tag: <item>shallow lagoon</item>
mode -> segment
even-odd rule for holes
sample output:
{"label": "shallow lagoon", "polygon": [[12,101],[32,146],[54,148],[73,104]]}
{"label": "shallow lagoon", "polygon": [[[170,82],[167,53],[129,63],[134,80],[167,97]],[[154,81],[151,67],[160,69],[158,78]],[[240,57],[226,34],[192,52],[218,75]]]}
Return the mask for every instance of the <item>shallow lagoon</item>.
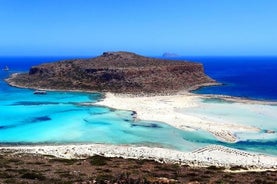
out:
{"label": "shallow lagoon", "polygon": [[[187,114],[199,117],[206,120],[213,121],[221,123],[232,123],[246,125],[255,127],[260,129],[260,132],[255,133],[239,132],[235,132],[240,141],[234,144],[222,143],[219,144],[223,145],[249,151],[262,152],[274,155],[277,155],[277,125],[276,127],[277,119],[277,106],[275,105],[254,104],[233,102],[228,101],[218,98],[204,98],[198,103],[200,104],[196,107],[185,109],[186,113]],[[272,133],[267,133],[268,130],[272,131]]]}
{"label": "shallow lagoon", "polygon": [[14,89],[15,91],[9,94],[9,99],[1,100],[0,105],[0,142],[5,143],[74,143],[99,143],[122,144],[136,144],[150,146],[166,147],[185,151],[189,151],[216,141],[209,133],[200,131],[190,132],[186,132],[182,131],[163,123],[158,122],[134,121],[131,111],[116,110],[103,107],[87,105],[87,103],[95,102],[101,98],[100,94],[79,93],[67,92],[48,92],[47,95],[34,95],[32,90],[20,89]]}
{"label": "shallow lagoon", "polygon": [[[248,134],[242,133],[236,135],[242,140],[235,144],[224,143],[217,140],[209,133],[201,130],[195,131],[183,131],[160,122],[136,121],[133,117],[131,111],[116,110],[105,107],[95,106],[89,103],[101,100],[102,96],[97,93],[57,92],[48,92],[47,95],[34,95],[32,90],[24,89],[19,89],[10,87],[13,92],[8,95],[8,99],[1,96],[0,109],[0,143],[22,143],[27,144],[31,143],[42,144],[89,143],[124,144],[128,144],[148,146],[162,147],[186,151],[191,151],[206,145],[213,144],[217,144],[240,149],[277,155],[276,146],[276,142],[277,138],[276,133],[272,134],[265,134],[264,132]],[[276,118],[276,114],[267,114],[267,112],[275,112],[277,106],[261,105],[256,105],[250,108],[247,104],[243,105],[234,103],[231,104],[216,100],[203,101],[200,108],[193,108],[189,109],[190,113],[207,118],[223,119],[233,121],[244,124],[249,124],[266,129],[275,130],[274,121]],[[264,114],[255,114],[255,108],[262,108],[267,109]],[[268,118],[268,124],[263,123],[264,118]]]}

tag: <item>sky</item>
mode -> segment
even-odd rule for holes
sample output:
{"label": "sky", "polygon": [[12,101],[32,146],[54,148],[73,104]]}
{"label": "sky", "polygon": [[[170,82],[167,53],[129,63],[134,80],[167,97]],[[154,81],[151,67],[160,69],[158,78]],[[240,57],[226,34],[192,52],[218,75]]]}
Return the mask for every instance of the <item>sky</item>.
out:
{"label": "sky", "polygon": [[128,51],[150,56],[159,56],[166,52],[176,53],[181,56],[221,56],[262,55],[260,56],[277,55],[277,0],[272,0],[0,0],[0,56],[91,56],[98,55],[105,51]]}

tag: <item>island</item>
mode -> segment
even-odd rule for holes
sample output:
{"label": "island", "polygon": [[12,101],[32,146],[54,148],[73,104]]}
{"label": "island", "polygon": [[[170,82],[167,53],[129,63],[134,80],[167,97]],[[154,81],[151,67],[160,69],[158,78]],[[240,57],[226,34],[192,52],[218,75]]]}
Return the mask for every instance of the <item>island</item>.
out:
{"label": "island", "polygon": [[33,66],[29,71],[29,73],[21,74],[16,74],[7,80],[9,84],[20,87],[24,87],[40,89],[76,90],[122,93],[140,94],[144,93],[161,94],[177,92],[181,90],[186,90],[205,85],[213,85],[217,83],[205,74],[202,64],[193,62],[168,60],[152,58],[141,56],[134,53],[126,52],[105,52],[100,56],[89,59],[82,59],[68,60],[52,63],[44,64],[37,66]]}
{"label": "island", "polygon": [[179,57],[178,54],[173,53],[169,52],[164,52],[166,53],[163,53],[162,57],[169,58],[174,58]]}

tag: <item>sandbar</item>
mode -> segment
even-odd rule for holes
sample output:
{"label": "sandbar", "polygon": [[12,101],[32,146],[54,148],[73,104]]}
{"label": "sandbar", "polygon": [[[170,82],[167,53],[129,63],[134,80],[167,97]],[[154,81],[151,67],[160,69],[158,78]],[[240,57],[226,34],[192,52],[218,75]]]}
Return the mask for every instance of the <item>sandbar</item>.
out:
{"label": "sandbar", "polygon": [[222,141],[234,143],[238,141],[237,137],[235,135],[236,132],[257,132],[261,130],[256,127],[251,126],[243,125],[233,122],[219,122],[213,121],[196,116],[191,115],[188,113],[186,113],[184,109],[198,106],[201,99],[201,95],[195,95],[191,93],[187,92],[180,92],[182,93],[167,95],[145,96],[139,96],[124,94],[120,94],[106,93],[104,98],[100,101],[95,103],[97,105],[107,106],[108,107],[118,109],[135,111],[137,116],[136,118],[141,120],[158,121],[163,122],[180,129],[187,130],[192,130],[190,131],[201,129],[207,131],[211,133],[217,138]]}

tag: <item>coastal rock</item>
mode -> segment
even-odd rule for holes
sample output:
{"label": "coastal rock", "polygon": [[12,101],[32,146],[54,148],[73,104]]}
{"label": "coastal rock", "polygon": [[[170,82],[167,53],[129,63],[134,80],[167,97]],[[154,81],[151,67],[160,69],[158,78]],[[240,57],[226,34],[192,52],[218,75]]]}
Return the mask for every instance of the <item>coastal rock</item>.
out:
{"label": "coastal rock", "polygon": [[265,133],[273,134],[276,133],[274,130],[265,130]]}
{"label": "coastal rock", "polygon": [[69,90],[79,90],[123,93],[165,93],[176,92],[182,90],[190,89],[195,86],[201,86],[210,83],[215,84],[215,81],[207,76],[204,72],[203,65],[199,63],[188,62],[184,61],[177,61],[151,58],[142,56],[128,52],[105,52],[100,56],[89,59],[84,59],[66,60],[58,62],[39,65],[31,67],[29,73],[13,75],[8,81],[11,85],[22,87],[50,89]]}

